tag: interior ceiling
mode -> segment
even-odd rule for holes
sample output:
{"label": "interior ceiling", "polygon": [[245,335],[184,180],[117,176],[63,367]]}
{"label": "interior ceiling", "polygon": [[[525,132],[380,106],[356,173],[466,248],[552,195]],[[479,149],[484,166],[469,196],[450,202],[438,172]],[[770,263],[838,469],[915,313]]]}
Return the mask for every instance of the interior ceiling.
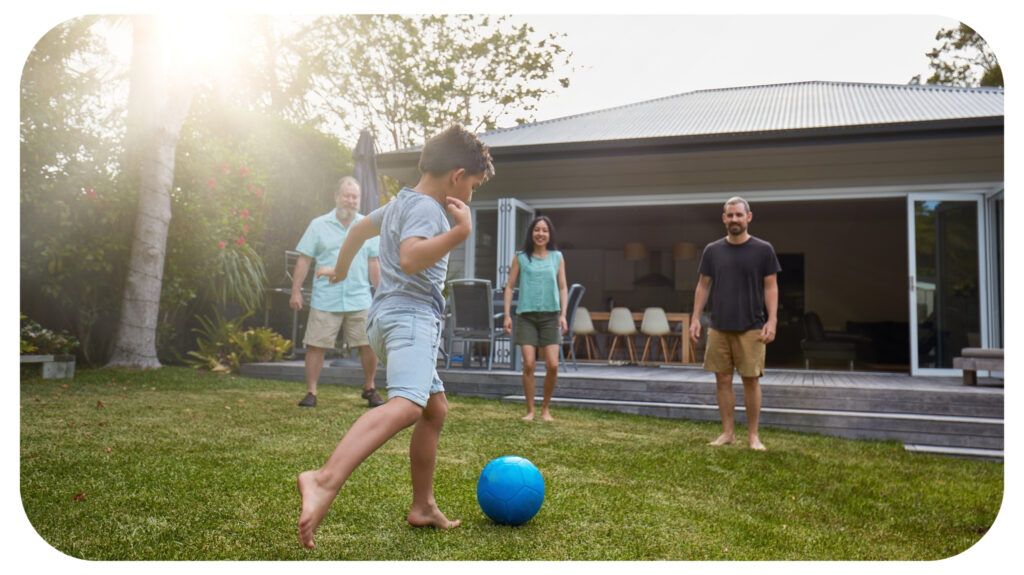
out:
{"label": "interior ceiling", "polygon": [[[849,200],[772,201],[755,203],[750,207],[756,219],[795,221],[810,220],[823,221],[852,221],[890,219],[906,219],[905,210],[894,209],[905,206],[906,200],[902,198],[874,198]],[[718,221],[723,206],[716,204],[689,205],[637,206],[625,207],[545,209],[540,212],[555,218],[559,226],[592,225],[618,226],[624,221],[645,223],[653,226],[664,225],[688,225]]]}

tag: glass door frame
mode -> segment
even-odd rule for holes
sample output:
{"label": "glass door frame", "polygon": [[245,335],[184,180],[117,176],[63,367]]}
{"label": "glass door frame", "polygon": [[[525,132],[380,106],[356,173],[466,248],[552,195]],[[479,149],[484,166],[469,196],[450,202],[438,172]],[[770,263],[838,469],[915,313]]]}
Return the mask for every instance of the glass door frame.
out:
{"label": "glass door frame", "polygon": [[988,345],[994,347],[1004,347],[1005,271],[1005,257],[1004,188],[1000,186],[985,195],[985,211],[986,241],[989,295],[989,314]]}
{"label": "glass door frame", "polygon": [[989,344],[988,261],[986,255],[987,238],[985,196],[981,193],[909,193],[907,198],[908,271],[910,342],[910,358],[911,376],[960,376],[961,370],[950,368],[922,368],[919,364],[919,342],[917,300],[916,216],[915,205],[918,202],[934,201],[939,202],[948,201],[969,202],[976,202],[977,234],[976,242],[978,253],[978,296],[981,346],[986,348]]}
{"label": "glass door frame", "polygon": [[[498,198],[498,232],[495,276],[497,281],[495,288],[504,288],[507,283],[511,265],[519,245],[517,238],[519,231],[525,224],[519,220],[519,213],[523,211],[530,222],[535,215],[536,210],[528,204],[515,198]],[[510,340],[502,340],[496,343],[495,356],[503,361],[509,360],[511,370],[516,370],[518,365],[522,365],[521,349]]]}
{"label": "glass door frame", "polygon": [[515,198],[500,198],[496,201],[486,202],[471,206],[471,213],[473,224],[473,231],[465,243],[465,273],[467,278],[478,277],[476,266],[476,259],[478,239],[478,215],[482,212],[497,212],[497,223],[495,253],[496,266],[494,287],[503,287],[507,280],[514,252],[519,248],[516,238],[518,228],[523,224],[518,221],[517,215],[519,211],[524,211],[532,220],[537,210],[529,204]]}
{"label": "glass door frame", "polygon": [[517,235],[522,225],[517,215],[520,211],[525,212],[531,221],[537,212],[531,205],[515,198],[498,198],[498,233],[496,267],[496,287],[503,287],[507,282],[512,261],[518,248]]}
{"label": "glass door frame", "polygon": [[[465,243],[466,277],[472,278],[481,276],[476,268],[478,241],[478,215],[484,212],[497,211],[497,225],[495,247],[485,249],[495,249],[495,280],[491,288],[503,288],[507,282],[512,261],[519,246],[516,240],[519,229],[525,225],[518,216],[521,212],[532,221],[537,209],[527,203],[515,198],[500,198],[495,201],[481,202],[471,207],[473,222],[473,232]],[[495,359],[500,363],[509,362],[514,371],[521,362],[521,351],[508,340],[496,341]]]}

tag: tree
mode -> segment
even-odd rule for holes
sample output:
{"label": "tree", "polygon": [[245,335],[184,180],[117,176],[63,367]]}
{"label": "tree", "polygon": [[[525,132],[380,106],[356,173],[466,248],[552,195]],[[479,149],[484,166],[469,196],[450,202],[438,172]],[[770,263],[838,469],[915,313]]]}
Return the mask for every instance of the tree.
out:
{"label": "tree", "polygon": [[[187,116],[176,138],[173,160],[174,183],[169,192],[170,216],[164,247],[159,290],[149,285],[151,298],[160,297],[155,335],[158,362],[175,361],[193,341],[189,327],[196,314],[209,312],[211,303],[229,310],[264,305],[263,288],[284,276],[283,249],[290,249],[310,219],[330,208],[332,191],[340,176],[351,171],[350,153],[334,138],[312,129],[301,117],[302,71],[290,71],[295,59],[280,21],[261,18],[219,21],[210,32],[228,34],[219,43],[245,53],[246,59],[206,67],[226,50],[209,49],[211,39],[191,29],[192,42],[203,41],[201,64],[191,69],[192,98],[169,98]],[[39,41],[26,60],[21,87],[21,310],[52,329],[71,329],[82,343],[79,354],[88,363],[109,361],[115,338],[121,338],[119,326],[133,237],[153,248],[160,238],[142,240],[139,232],[142,149],[154,143],[168,144],[168,135],[148,135],[140,126],[138,108],[158,100],[146,97],[136,68],[135,86],[129,91],[131,67],[109,50],[104,36],[130,30],[131,18],[84,17],[57,26]],[[186,82],[168,69],[149,93]],[[126,134],[127,92],[132,97],[132,130]],[[153,39],[152,50],[166,48],[140,26],[139,38]]]}
{"label": "tree", "polygon": [[461,15],[433,15],[414,17],[395,15],[349,15],[318,18],[296,37],[305,60],[303,66],[312,76],[311,93],[323,123],[339,123],[354,136],[362,127],[389,138],[394,150],[421,144],[425,138],[456,121],[475,131],[491,130],[510,118],[519,124],[532,119],[538,101],[559,87],[568,87],[569,78],[555,78],[560,67],[568,65],[571,54],[557,43],[557,34],[537,40],[529,24],[514,25],[508,17]]}
{"label": "tree", "polygon": [[291,18],[263,15],[234,15],[205,34],[225,34],[231,41],[220,41],[219,53],[204,53],[204,58],[216,57],[225,60],[209,82],[218,101],[269,116],[278,117],[298,125],[309,125],[311,112],[306,96],[310,88],[311,72],[302,57],[295,42],[296,31],[309,23],[312,18]]}
{"label": "tree", "polygon": [[111,318],[116,315],[130,234],[133,197],[117,187],[116,172],[123,122],[119,121],[125,107],[117,105],[117,91],[123,84],[95,28],[100,21],[98,17],[83,17],[56,26],[40,39],[27,58],[21,78],[20,167],[20,231],[21,309],[48,327],[72,330],[81,343],[79,353],[86,362],[106,357],[109,338],[103,336],[114,328]]}
{"label": "tree", "polygon": [[127,149],[129,153],[125,166],[127,173],[138,178],[138,205],[119,322],[109,366],[141,368],[160,368],[156,348],[156,337],[168,231],[171,215],[170,189],[173,183],[176,143],[196,89],[195,80],[165,63],[162,40],[164,31],[154,16],[133,16],[133,46],[128,114]]}
{"label": "tree", "polygon": [[[984,39],[974,30],[962,22],[957,28],[941,29],[936,35],[936,40],[942,43],[927,54],[933,74],[926,80],[926,84],[936,84],[966,87],[982,86],[1003,87],[1003,78],[1000,64]],[[910,81],[914,84],[920,83],[920,74]]]}

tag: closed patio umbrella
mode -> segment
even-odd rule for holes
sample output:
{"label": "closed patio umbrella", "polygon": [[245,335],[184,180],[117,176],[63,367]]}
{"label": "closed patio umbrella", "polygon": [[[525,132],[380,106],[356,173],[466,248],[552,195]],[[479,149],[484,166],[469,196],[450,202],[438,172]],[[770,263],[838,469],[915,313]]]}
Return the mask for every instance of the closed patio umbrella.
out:
{"label": "closed patio umbrella", "polygon": [[354,168],[354,177],[358,180],[361,190],[360,214],[365,215],[380,206],[380,196],[381,186],[376,163],[376,153],[374,136],[368,130],[363,129],[352,153]]}
{"label": "closed patio umbrella", "polygon": [[[375,139],[369,130],[363,129],[352,153],[353,165],[353,176],[359,183],[361,192],[360,205],[360,213],[366,215],[380,206],[380,194],[381,186],[376,163]],[[359,365],[359,358],[341,358],[331,362],[331,366]]]}

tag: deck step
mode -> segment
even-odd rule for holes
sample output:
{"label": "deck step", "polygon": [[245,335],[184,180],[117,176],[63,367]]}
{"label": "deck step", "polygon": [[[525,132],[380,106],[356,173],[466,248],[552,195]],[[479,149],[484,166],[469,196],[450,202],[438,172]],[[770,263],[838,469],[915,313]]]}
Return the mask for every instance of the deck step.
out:
{"label": "deck step", "polygon": [[[1004,407],[1002,382],[987,382],[978,386],[963,386],[959,378],[912,377],[896,374],[846,373],[771,370],[762,381],[761,426],[852,439],[897,441],[913,450],[957,456],[1001,459],[1004,446]],[[714,375],[699,369],[668,369],[580,366],[579,370],[567,370],[559,375],[556,404],[561,406],[621,412],[642,416],[719,423]],[[522,402],[522,374],[516,371],[456,368],[440,371],[448,395]],[[304,367],[301,361],[242,365],[242,375],[304,381]],[[364,378],[356,361],[343,366],[325,365],[319,383],[360,386]],[[742,383],[734,382],[737,404],[737,422],[745,424]],[[384,369],[378,369],[376,380],[378,387],[386,386]]]}
{"label": "deck step", "polygon": [[1004,450],[968,448],[960,448],[931,445],[905,444],[904,447],[907,452],[916,453],[950,455],[964,457],[971,457],[1002,460],[1004,457]]}
{"label": "deck step", "polygon": [[[1003,419],[904,413],[892,413],[784,408],[770,408],[762,407],[761,413],[782,413],[865,418],[955,423],[971,423],[1003,426]],[[617,400],[552,397],[551,402],[556,403],[570,403],[651,407],[658,407],[717,410],[717,405]],[[503,397],[503,400],[525,402],[525,395],[510,395]],[[736,405],[736,411],[746,411],[743,405]]]}
{"label": "deck step", "polygon": [[[855,439],[897,440],[907,445],[928,445],[935,454],[937,449],[946,449],[948,454],[957,454],[963,451],[963,455],[1001,459],[1003,446],[1003,419],[995,418],[931,414],[853,411],[763,407],[761,411],[761,427],[785,429]],[[588,409],[600,409],[629,413],[637,415],[711,422],[720,420],[716,404],[554,397],[551,404]],[[526,400],[522,395],[510,394],[502,397],[503,401],[522,403]],[[745,421],[745,408],[741,405],[736,405],[737,421],[742,425]]]}

